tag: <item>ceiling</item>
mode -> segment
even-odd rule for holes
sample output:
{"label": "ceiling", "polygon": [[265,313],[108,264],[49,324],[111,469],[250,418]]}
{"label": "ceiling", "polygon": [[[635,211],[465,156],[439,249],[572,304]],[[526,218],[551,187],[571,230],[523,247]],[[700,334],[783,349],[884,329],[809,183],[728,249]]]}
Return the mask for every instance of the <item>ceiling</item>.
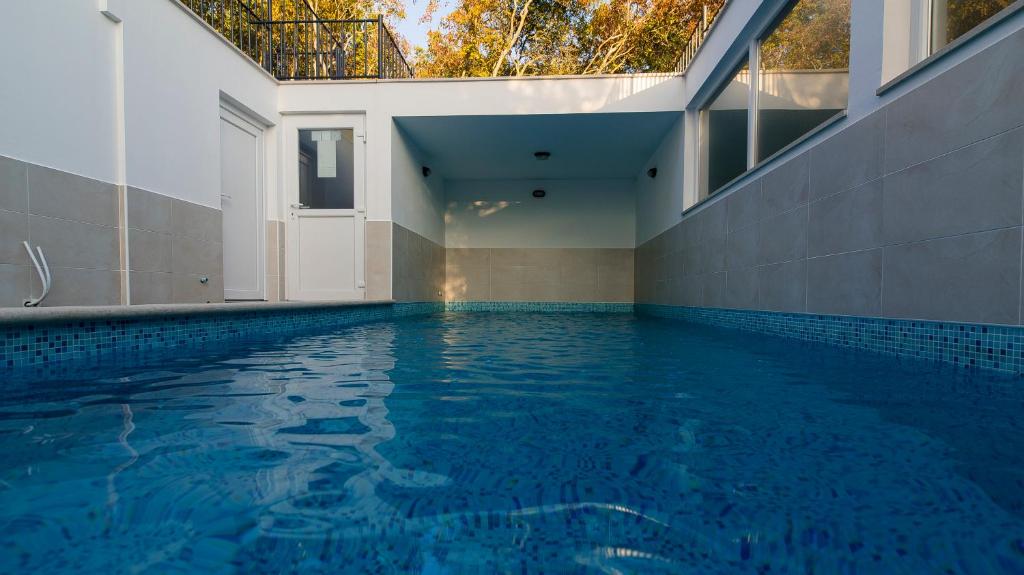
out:
{"label": "ceiling", "polygon": [[[493,116],[434,116],[396,117],[395,122],[406,137],[422,151],[429,166],[446,179],[527,179],[634,178],[639,174],[673,124],[680,116],[680,112]],[[537,151],[549,151],[552,157],[545,161],[537,161],[532,154]]]}

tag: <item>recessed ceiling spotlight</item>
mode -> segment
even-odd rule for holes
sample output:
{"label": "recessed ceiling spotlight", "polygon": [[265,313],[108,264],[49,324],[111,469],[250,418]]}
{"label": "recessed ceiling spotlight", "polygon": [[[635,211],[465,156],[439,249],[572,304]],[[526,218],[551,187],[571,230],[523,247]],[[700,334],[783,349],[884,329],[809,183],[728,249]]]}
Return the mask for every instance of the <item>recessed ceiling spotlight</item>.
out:
{"label": "recessed ceiling spotlight", "polygon": [[658,171],[656,167],[652,167],[647,171],[647,175],[651,178],[655,178],[657,174],[657,170]]}
{"label": "recessed ceiling spotlight", "polygon": [[538,151],[533,154],[535,158],[540,161],[544,161],[550,159],[551,153],[547,151]]}
{"label": "recessed ceiling spotlight", "polygon": [[533,197],[536,198],[542,198],[546,196],[546,191],[542,189],[537,189],[532,192]]}

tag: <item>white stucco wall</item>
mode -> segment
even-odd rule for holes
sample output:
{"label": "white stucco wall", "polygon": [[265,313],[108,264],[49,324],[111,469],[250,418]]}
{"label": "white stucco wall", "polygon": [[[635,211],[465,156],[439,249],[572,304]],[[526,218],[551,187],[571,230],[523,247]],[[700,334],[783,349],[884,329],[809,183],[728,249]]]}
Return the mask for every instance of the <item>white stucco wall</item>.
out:
{"label": "white stucco wall", "polygon": [[48,0],[44,2],[26,1],[4,2],[0,32],[0,50],[4,55],[4,79],[0,83],[0,154],[109,182],[115,181],[117,172],[117,147],[115,127],[115,89],[116,26],[96,9],[96,3],[80,0]]}
{"label": "white stucco wall", "polygon": [[392,163],[393,116],[426,116],[548,114],[615,112],[681,111],[683,103],[683,81],[678,75],[659,75],[490,79],[312,82],[285,83],[279,87],[279,106],[282,113],[365,113],[367,129],[367,217],[371,220],[392,220],[421,234],[433,233],[402,207],[395,204],[401,192],[394,192]]}
{"label": "white stucco wall", "polygon": [[[134,0],[126,3],[124,19],[127,177],[129,185],[211,207],[220,207],[220,144],[219,109],[221,94],[225,94],[266,121],[278,124],[277,82],[209,29],[188,11],[170,0]],[[276,135],[272,130],[266,134],[268,175],[267,181],[272,191],[276,186]],[[268,217],[279,217],[280,201],[271,201]]]}
{"label": "white stucco wall", "polygon": [[[681,117],[664,138],[659,147],[638,175],[633,184],[636,204],[635,211],[636,246],[643,243],[675,225],[680,221],[684,203],[684,195],[685,119]],[[650,178],[646,172],[650,167],[656,167],[658,171],[655,178]]]}
{"label": "white stucco wall", "polygon": [[422,167],[427,164],[424,154],[405,136],[397,125],[392,124],[391,175],[393,202],[393,221],[423,236],[440,245],[444,245],[444,182],[442,174],[434,172],[428,177],[423,176]]}
{"label": "white stucco wall", "polygon": [[[629,248],[635,245],[635,201],[632,180],[448,180],[445,189],[445,247],[492,248]],[[545,189],[547,196],[539,199],[531,196],[534,189]]]}

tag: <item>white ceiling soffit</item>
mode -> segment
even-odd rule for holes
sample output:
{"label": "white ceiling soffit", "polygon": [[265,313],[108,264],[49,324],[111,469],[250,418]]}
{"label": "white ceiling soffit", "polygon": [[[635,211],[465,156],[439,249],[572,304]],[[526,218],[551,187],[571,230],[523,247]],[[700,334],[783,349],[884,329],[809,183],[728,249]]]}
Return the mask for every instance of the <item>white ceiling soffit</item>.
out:
{"label": "white ceiling soffit", "polygon": [[[403,135],[422,151],[431,168],[446,179],[567,179],[590,178],[633,178],[638,175],[672,126],[681,116],[680,112],[494,116],[436,116],[396,117],[395,121]],[[538,161],[533,155],[538,151],[551,152],[550,160]]]}

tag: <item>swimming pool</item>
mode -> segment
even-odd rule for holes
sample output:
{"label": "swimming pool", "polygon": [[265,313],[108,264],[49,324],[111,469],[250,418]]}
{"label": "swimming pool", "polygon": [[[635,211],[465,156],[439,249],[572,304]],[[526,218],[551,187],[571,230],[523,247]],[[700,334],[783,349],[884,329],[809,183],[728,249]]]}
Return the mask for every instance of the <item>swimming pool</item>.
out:
{"label": "swimming pool", "polygon": [[627,314],[445,313],[347,327],[326,332],[223,345],[214,352],[156,356],[144,367],[87,370],[55,381],[8,380],[0,406],[0,572],[67,573],[97,572],[194,573],[326,572],[413,573],[682,573],[1018,573],[1024,571],[1024,388],[1017,378],[706,326]]}

